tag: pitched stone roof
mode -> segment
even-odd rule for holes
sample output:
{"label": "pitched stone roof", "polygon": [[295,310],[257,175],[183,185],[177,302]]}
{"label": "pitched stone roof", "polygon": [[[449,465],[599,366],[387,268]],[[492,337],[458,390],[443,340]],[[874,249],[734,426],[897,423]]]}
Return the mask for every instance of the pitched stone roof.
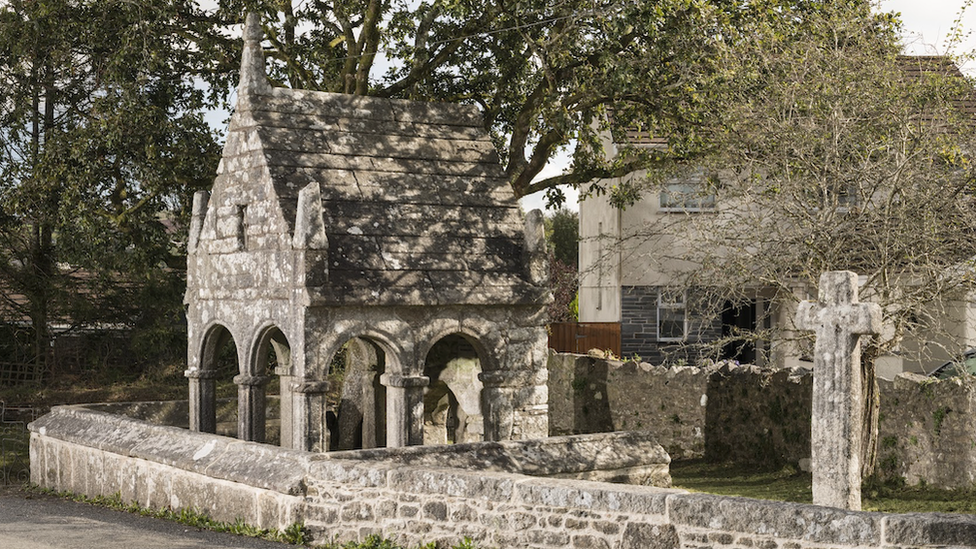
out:
{"label": "pitched stone roof", "polygon": [[[418,304],[452,303],[537,302],[541,299],[540,286],[527,279],[524,254],[524,220],[477,108],[451,104],[425,103],[271,87],[266,83],[257,32],[250,28],[245,62],[237,107],[232,121],[222,167],[224,173],[240,172],[260,166],[266,169],[290,232],[301,232],[301,191],[316,183],[321,199],[324,236],[327,241],[328,279],[318,290],[319,298],[329,302],[403,303]],[[255,156],[244,162],[231,158],[236,150]],[[247,140],[246,146],[233,144],[233,140]]]}

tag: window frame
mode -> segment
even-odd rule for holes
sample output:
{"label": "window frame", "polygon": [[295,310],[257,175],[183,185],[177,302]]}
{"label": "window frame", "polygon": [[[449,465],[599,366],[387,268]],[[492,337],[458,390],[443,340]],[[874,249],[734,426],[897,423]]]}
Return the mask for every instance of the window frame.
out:
{"label": "window frame", "polygon": [[[687,290],[674,291],[664,287],[658,288],[657,303],[657,309],[656,328],[657,342],[682,342],[687,340],[688,334]],[[662,311],[670,312],[681,311],[681,337],[666,336],[662,336]],[[665,298],[666,297],[679,298],[680,301],[672,299],[670,301]],[[676,318],[667,320],[670,322],[676,322]]]}
{"label": "window frame", "polygon": [[659,194],[659,211],[666,213],[673,212],[687,212],[692,213],[713,212],[717,209],[715,192],[707,194],[702,193],[703,185],[710,177],[704,170],[699,170],[687,177],[681,177],[670,180],[665,183]]}

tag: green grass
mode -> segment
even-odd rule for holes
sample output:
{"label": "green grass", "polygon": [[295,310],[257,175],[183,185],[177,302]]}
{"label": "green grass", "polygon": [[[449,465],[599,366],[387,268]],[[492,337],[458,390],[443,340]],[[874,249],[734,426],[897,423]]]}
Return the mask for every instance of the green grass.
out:
{"label": "green grass", "polygon": [[934,512],[976,514],[976,490],[946,490],[922,486],[904,487],[898,488],[865,486],[862,490],[863,509],[867,511],[876,511],[894,513]]}
{"label": "green grass", "polygon": [[300,545],[306,545],[311,541],[303,524],[295,523],[284,530],[270,529],[263,529],[250,525],[239,519],[233,522],[217,521],[194,509],[150,509],[135,504],[123,502],[118,493],[108,497],[99,496],[93,497],[66,492],[57,492],[33,486],[29,486],[24,489],[34,492],[104,507],[148,517],[173,521],[189,526],[219,532],[265,539],[277,542]]}
{"label": "green grass", "polygon": [[703,460],[684,460],[671,462],[671,474],[674,487],[696,492],[702,492],[720,495],[748,497],[758,499],[812,503],[811,475],[789,468],[771,471],[745,467],[736,464],[718,463],[708,463]]}
{"label": "green grass", "polygon": [[16,423],[4,425],[0,423],[0,485],[9,484],[18,484],[25,481],[29,474],[29,455],[28,451],[29,433],[24,424]]}
{"label": "green grass", "polygon": [[[696,492],[769,500],[812,503],[812,479],[810,474],[801,472],[789,467],[777,470],[766,470],[725,463],[708,463],[702,460],[672,461],[671,472],[674,487]],[[862,510],[896,513],[942,512],[976,514],[976,490],[945,490],[922,486],[904,486],[867,483],[862,490]]]}

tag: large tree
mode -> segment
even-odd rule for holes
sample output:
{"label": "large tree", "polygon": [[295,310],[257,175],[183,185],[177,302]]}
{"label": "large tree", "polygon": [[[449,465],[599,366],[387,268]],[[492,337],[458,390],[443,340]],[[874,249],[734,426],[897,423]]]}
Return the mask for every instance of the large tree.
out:
{"label": "large tree", "polygon": [[[877,405],[873,359],[887,353],[929,352],[952,335],[946,312],[955,301],[967,302],[975,286],[973,264],[976,252],[976,174],[970,154],[976,149],[973,83],[957,70],[951,59],[899,57],[896,20],[853,3],[839,2],[807,19],[805,33],[780,32],[766,37],[749,57],[738,59],[732,70],[743,76],[741,89],[730,103],[725,128],[713,134],[710,154],[633,184],[643,192],[661,193],[669,178],[699,175],[698,196],[714,196],[715,208],[711,213],[662,216],[633,237],[655,240],[666,234],[682,234],[688,239],[680,249],[655,249],[657,263],[677,266],[669,275],[676,284],[696,289],[717,316],[726,303],[742,303],[749,288],[771,288],[787,309],[815,289],[821,272],[848,269],[862,276],[861,298],[882,304],[885,333],[867,341],[863,367],[867,404],[863,456],[864,474],[873,472]],[[770,334],[760,330],[735,336],[748,339],[804,337],[788,330]]]}
{"label": "large tree", "polygon": [[[60,321],[76,326],[94,322],[132,325],[153,320],[152,306],[180,310],[179,283],[170,267],[179,268],[180,231],[191,191],[209,185],[219,152],[213,135],[201,117],[204,95],[187,76],[204,62],[183,36],[197,7],[184,0],[13,0],[0,7],[0,280],[7,322],[29,318],[34,362],[41,371],[48,355],[51,322]],[[170,288],[164,301],[155,300],[161,288]],[[147,292],[154,300],[140,299]]]}
{"label": "large tree", "polygon": [[[430,0],[411,2],[400,0],[222,0],[211,20],[222,24],[238,21],[245,8],[263,13],[273,60],[272,78],[280,85],[347,93],[473,103],[481,106],[517,197],[544,190],[554,204],[564,200],[558,185],[574,185],[588,191],[605,192],[599,181],[696,152],[718,120],[727,112],[730,86],[735,88],[737,75],[728,70],[728,61],[760,39],[823,9],[823,3],[800,0],[659,0],[636,2],[617,0],[520,0],[499,2]],[[600,136],[607,132],[620,133],[635,127],[669,136],[671,148],[607,154]],[[572,167],[565,175],[538,179],[544,167],[557,152],[571,147]],[[225,52],[219,59],[232,58],[237,47],[230,39],[203,40]]]}

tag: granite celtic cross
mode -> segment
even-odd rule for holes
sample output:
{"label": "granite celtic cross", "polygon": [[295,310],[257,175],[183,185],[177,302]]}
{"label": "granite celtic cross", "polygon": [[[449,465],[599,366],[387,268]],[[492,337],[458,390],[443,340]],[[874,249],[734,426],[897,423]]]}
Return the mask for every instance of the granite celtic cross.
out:
{"label": "granite celtic cross", "polygon": [[813,478],[813,504],[860,510],[862,411],[863,405],[859,336],[881,333],[881,310],[878,304],[862,304],[858,302],[857,274],[847,271],[833,271],[821,275],[817,302],[805,301],[800,304],[796,314],[797,329],[815,332],[811,443]]}

